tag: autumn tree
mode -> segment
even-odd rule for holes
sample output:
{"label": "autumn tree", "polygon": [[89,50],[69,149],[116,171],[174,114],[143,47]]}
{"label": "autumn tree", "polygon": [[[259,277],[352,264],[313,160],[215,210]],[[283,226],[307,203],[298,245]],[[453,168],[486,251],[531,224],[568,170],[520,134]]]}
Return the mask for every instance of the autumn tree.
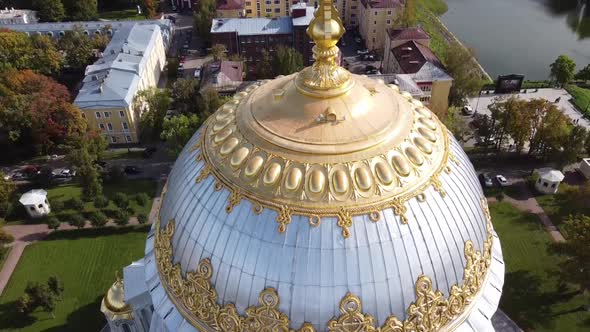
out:
{"label": "autumn tree", "polygon": [[29,63],[29,68],[44,75],[53,75],[59,73],[62,68],[64,58],[57,48],[55,43],[49,36],[43,35],[34,35],[30,37],[33,51],[31,59]]}
{"label": "autumn tree", "polygon": [[483,82],[478,69],[475,65],[473,50],[464,48],[463,46],[456,42],[451,42],[447,51],[445,62],[446,69],[450,76],[453,77],[453,84],[450,93],[450,98],[451,104],[458,106],[462,106],[467,98],[478,94],[483,86]]}
{"label": "autumn tree", "polygon": [[164,120],[163,130],[160,137],[167,142],[169,152],[173,155],[178,155],[189,140],[200,126],[200,119],[196,114],[184,115],[184,114]]}
{"label": "autumn tree", "polygon": [[10,70],[0,76],[0,147],[8,147],[18,144],[20,149],[34,148],[45,153],[49,152],[56,145],[65,143],[68,137],[76,136],[84,132],[87,127],[79,109],[70,103],[71,97],[67,89],[50,78],[28,70],[22,71]]}
{"label": "autumn tree", "polygon": [[170,93],[167,89],[149,88],[150,89],[139,91],[133,101],[134,109],[140,112],[141,116],[139,125],[140,131],[140,137],[143,142],[153,142],[158,140],[162,131],[163,124],[166,113],[169,109],[172,102]]}
{"label": "autumn tree", "polygon": [[75,26],[73,30],[67,31],[65,33],[59,40],[58,46],[60,50],[64,51],[66,63],[73,69],[79,70],[83,70],[86,66],[92,62],[94,56],[93,53],[93,43],[89,36],[84,33],[81,26]]}
{"label": "autumn tree", "polygon": [[303,56],[296,50],[290,47],[282,46],[282,45],[277,48],[273,58],[273,67],[275,75],[288,75],[299,71],[304,68],[303,61]]}
{"label": "autumn tree", "polygon": [[545,100],[532,100],[531,108],[538,112],[533,128],[533,134],[530,140],[529,154],[533,154],[546,159],[550,155],[559,157],[563,144],[565,138],[567,134],[568,119],[556,105]]}
{"label": "autumn tree", "polygon": [[97,0],[64,0],[64,6],[66,10],[67,15],[71,21],[89,21],[94,20],[98,17],[97,10]]}
{"label": "autumn tree", "polygon": [[211,52],[210,52],[213,57],[215,61],[225,60],[227,57],[227,51],[226,47],[222,44],[214,44],[211,48]]}
{"label": "autumn tree", "polygon": [[153,18],[156,16],[157,10],[157,4],[155,0],[143,0],[143,6],[145,14],[145,16],[149,19]]}
{"label": "autumn tree", "polygon": [[564,166],[570,163],[574,162],[578,160],[578,156],[582,155],[585,151],[585,143],[587,139],[588,135],[588,131],[582,126],[578,125],[574,125],[573,127],[569,128],[568,133],[565,137],[565,140],[563,144],[563,150],[559,159],[560,165]]}
{"label": "autumn tree", "polygon": [[62,20],[65,16],[65,10],[63,4],[61,0],[34,0],[33,4],[38,13],[39,19],[42,22],[58,22]]}
{"label": "autumn tree", "polygon": [[197,80],[193,79],[188,79],[180,78],[173,84],[172,94],[174,102],[175,108],[183,112],[188,112],[195,108],[197,103],[198,97],[198,84]]}
{"label": "autumn tree", "polygon": [[576,65],[573,59],[566,55],[560,55],[550,66],[550,78],[554,80],[562,86],[570,82],[574,78],[574,74]]}
{"label": "autumn tree", "polygon": [[62,61],[62,56],[58,51],[53,41],[47,36],[36,35],[29,37],[24,33],[0,29],[0,71],[8,69],[29,69],[47,75],[51,75],[57,73],[61,69]]}
{"label": "autumn tree", "polygon": [[273,70],[272,65],[272,60],[269,53],[265,48],[261,52],[261,56],[260,60],[256,65],[256,75],[257,79],[267,79],[272,77]]}
{"label": "autumn tree", "polygon": [[560,276],[563,280],[579,286],[582,293],[583,292],[590,290],[590,217],[582,215],[568,217],[563,225],[562,229],[567,238],[567,241],[552,244],[552,249],[559,255],[564,257],[564,260],[559,263],[560,271]]}

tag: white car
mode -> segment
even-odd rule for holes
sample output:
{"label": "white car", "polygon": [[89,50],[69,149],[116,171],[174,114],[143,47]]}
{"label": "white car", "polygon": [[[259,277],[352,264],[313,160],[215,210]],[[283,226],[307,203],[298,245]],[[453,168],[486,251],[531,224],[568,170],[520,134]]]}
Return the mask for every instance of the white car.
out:
{"label": "white car", "polygon": [[504,187],[509,185],[508,180],[502,175],[498,174],[497,176],[496,174],[496,179],[500,185],[500,186]]}
{"label": "white car", "polygon": [[194,77],[195,79],[199,79],[201,75],[201,68],[196,68],[195,72],[194,73]]}
{"label": "white car", "polygon": [[362,55],[367,54],[369,53],[368,49],[363,49],[361,50],[357,50],[357,55]]}
{"label": "white car", "polygon": [[474,111],[472,107],[468,105],[467,105],[465,106],[464,106],[462,110],[465,115],[470,115],[474,114]]}

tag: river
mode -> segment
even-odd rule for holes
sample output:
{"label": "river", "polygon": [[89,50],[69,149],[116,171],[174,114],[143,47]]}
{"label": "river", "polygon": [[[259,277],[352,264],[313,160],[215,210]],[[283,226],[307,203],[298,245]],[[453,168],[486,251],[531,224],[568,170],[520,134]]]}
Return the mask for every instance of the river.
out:
{"label": "river", "polygon": [[440,18],[447,26],[465,45],[474,49],[480,62],[489,74],[494,78],[502,74],[524,74],[528,80],[540,80],[547,79],[549,74],[549,65],[561,54],[567,54],[575,60],[579,70],[590,63],[590,0],[447,0],[449,10]]}

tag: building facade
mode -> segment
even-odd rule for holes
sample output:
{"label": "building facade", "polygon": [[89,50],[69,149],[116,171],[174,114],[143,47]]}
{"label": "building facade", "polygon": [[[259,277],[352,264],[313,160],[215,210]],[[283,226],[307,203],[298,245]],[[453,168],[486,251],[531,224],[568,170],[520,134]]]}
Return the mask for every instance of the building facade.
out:
{"label": "building facade", "polygon": [[30,24],[38,22],[37,12],[32,10],[22,9],[6,8],[4,9],[0,9],[0,24],[12,25],[13,24]]}
{"label": "building facade", "polygon": [[166,49],[159,24],[136,24],[127,29],[121,29],[114,34],[113,38],[103,53],[102,57],[86,68],[83,85],[73,103],[80,108],[90,128],[97,130],[107,138],[109,143],[114,144],[137,143],[139,139],[138,125],[141,114],[139,110],[134,107],[134,98],[138,92],[153,87],[157,86],[161,73],[166,63]]}
{"label": "building facade", "polygon": [[453,80],[445,71],[443,65],[429,47],[429,36],[420,28],[410,28],[406,29],[388,29],[383,56],[383,74],[395,74],[395,81],[403,90],[411,93],[414,98],[418,99],[425,104],[440,117],[444,118],[448,109],[448,99]]}
{"label": "building facade", "polygon": [[403,10],[403,3],[399,0],[361,0],[359,15],[359,32],[369,50],[383,50],[388,30],[398,24]]}

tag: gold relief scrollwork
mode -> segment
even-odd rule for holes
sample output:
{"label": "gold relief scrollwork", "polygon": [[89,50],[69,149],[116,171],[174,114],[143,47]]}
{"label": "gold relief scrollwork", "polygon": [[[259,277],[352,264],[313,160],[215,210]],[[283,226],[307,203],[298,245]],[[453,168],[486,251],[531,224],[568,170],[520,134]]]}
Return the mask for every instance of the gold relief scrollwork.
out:
{"label": "gold relief scrollwork", "polygon": [[234,207],[238,205],[242,199],[242,195],[237,191],[233,189],[228,197],[228,200],[227,204],[226,209],[225,209],[227,213],[231,213],[232,212]]}
{"label": "gold relief scrollwork", "polygon": [[276,221],[279,225],[278,230],[280,233],[284,233],[286,230],[287,225],[291,223],[292,217],[292,210],[286,205],[282,205],[277,215],[276,220]]}
{"label": "gold relief scrollwork", "polygon": [[337,224],[341,229],[342,235],[344,238],[348,238],[350,236],[350,232],[349,228],[352,227],[352,217],[350,211],[347,210],[343,208],[338,212],[338,219]]}
{"label": "gold relief scrollwork", "polygon": [[196,182],[197,184],[201,182],[211,174],[211,169],[209,165],[207,164],[205,164],[205,165],[200,171],[195,180],[195,184]]}
{"label": "gold relief scrollwork", "polygon": [[331,332],[375,332],[377,331],[374,326],[374,319],[371,315],[362,313],[362,305],[360,299],[356,296],[349,292],[343,298],[340,303],[340,310],[341,314],[338,318],[330,320],[328,323],[328,330]]}
{"label": "gold relief scrollwork", "polygon": [[244,319],[243,324],[243,332],[273,331],[289,332],[289,318],[278,310],[279,301],[279,297],[276,291],[272,288],[266,288],[259,294],[259,304],[257,307],[253,306],[246,309],[247,318]]}

